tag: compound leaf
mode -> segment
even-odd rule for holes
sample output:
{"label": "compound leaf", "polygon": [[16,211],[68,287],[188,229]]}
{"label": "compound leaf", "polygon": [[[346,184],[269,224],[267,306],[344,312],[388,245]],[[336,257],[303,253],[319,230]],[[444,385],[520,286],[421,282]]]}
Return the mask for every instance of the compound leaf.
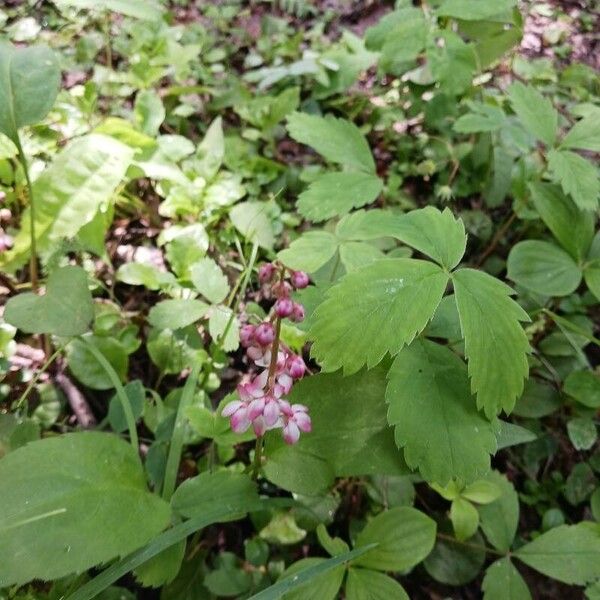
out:
{"label": "compound leaf", "polygon": [[558,124],[558,114],[549,99],[545,97],[537,90],[531,86],[527,86],[520,82],[515,82],[508,89],[508,95],[513,109],[524,126],[528,131],[547,145],[552,146],[556,139]]}

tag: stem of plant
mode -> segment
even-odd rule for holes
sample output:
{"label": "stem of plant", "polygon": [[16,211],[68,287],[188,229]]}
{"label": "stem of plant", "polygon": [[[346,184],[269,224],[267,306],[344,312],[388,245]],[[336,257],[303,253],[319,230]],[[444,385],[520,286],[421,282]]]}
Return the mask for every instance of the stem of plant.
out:
{"label": "stem of plant", "polygon": [[466,542],[458,540],[452,536],[441,533],[437,533],[437,538],[453,543],[474,549],[479,550],[498,556],[502,557],[507,556],[508,553],[503,553],[492,548],[483,545]]}
{"label": "stem of plant", "polygon": [[258,436],[256,441],[253,464],[252,475],[252,480],[257,481],[258,477],[262,465],[263,445],[263,436]]}
{"label": "stem of plant", "polygon": [[20,162],[23,168],[27,185],[29,198],[30,218],[30,277],[33,291],[36,291],[38,287],[37,253],[35,229],[35,204],[33,187],[30,178],[28,161],[22,147],[18,131],[14,140],[17,148]]}

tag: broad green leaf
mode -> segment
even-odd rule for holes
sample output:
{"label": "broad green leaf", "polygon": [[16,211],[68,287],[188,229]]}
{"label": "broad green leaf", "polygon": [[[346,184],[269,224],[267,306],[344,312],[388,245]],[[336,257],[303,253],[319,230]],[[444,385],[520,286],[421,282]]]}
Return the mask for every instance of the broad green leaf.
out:
{"label": "broad green leaf", "polygon": [[[136,580],[145,587],[149,587],[158,588],[173,581],[180,571],[185,555],[186,545],[185,540],[169,547],[146,562],[136,569],[134,573]],[[114,600],[124,600],[121,597]]]}
{"label": "broad green leaf", "polygon": [[148,353],[153,363],[162,371],[166,373],[178,374],[198,360],[204,360],[206,353],[203,348],[203,341],[196,328],[192,325],[178,330],[152,328],[148,334],[147,345]]}
{"label": "broad green leaf", "polygon": [[[134,380],[125,385],[123,388],[134,417],[137,420],[142,416],[146,392],[141,380]],[[127,420],[122,402],[116,393],[110,400],[107,417],[111,427],[114,432],[120,433],[127,430]]]}
{"label": "broad green leaf", "polygon": [[290,446],[283,442],[279,431],[268,434],[265,452],[268,458],[264,470],[268,479],[284,489],[308,495],[317,495],[333,483],[334,477],[374,474],[401,475],[406,474],[408,470],[394,442],[393,434],[387,423],[384,399],[385,385],[385,368],[379,367],[369,371],[363,371],[349,377],[343,377],[341,373],[321,374],[305,378],[295,385],[289,398],[289,402],[305,404],[309,409],[312,421],[312,433],[303,434],[297,444]]}
{"label": "broad green leaf", "polygon": [[455,31],[447,30],[438,30],[437,34],[442,43],[430,43],[427,49],[428,67],[433,78],[437,81],[444,92],[450,95],[457,95],[465,93],[472,85],[473,78],[477,70],[475,48],[473,44],[465,42]]}
{"label": "broad green leaf", "polygon": [[386,353],[395,354],[412,341],[424,328],[433,315],[444,293],[449,276],[436,265],[427,261],[410,259],[383,259],[346,275],[338,284],[328,290],[326,300],[317,308],[309,334],[314,340],[311,353],[321,365],[323,370],[331,372],[343,366],[345,374],[355,373],[364,365],[371,367],[380,362]]}
{"label": "broad green leaf", "polygon": [[73,573],[80,573],[91,567],[131,552],[148,542],[169,524],[170,506],[147,490],[145,476],[138,457],[130,445],[111,433],[68,433],[31,443],[9,454],[0,461],[0,544],[3,549],[3,559],[0,563],[0,585],[4,587],[27,582],[33,579],[51,580]]}
{"label": "broad green leaf", "polygon": [[510,10],[517,4],[517,0],[478,0],[474,2],[470,0],[444,0],[439,7],[436,12],[438,16],[446,16],[464,20],[471,20],[476,21],[489,19],[497,16]]}
{"label": "broad green leaf", "polygon": [[453,269],[460,261],[465,251],[466,245],[466,236],[463,222],[453,216],[452,212],[447,208],[442,211],[433,207],[427,207],[422,209],[412,211],[404,215],[398,216],[389,225],[389,234],[426,255],[448,269]]}
{"label": "broad green leaf", "polygon": [[[105,210],[128,167],[134,150],[112,138],[98,134],[91,134],[74,141],[63,150],[32,184],[36,201],[35,226],[38,249],[46,252],[63,239],[75,237],[79,230],[93,219],[100,209]],[[13,248],[1,256],[0,265],[11,272],[24,263],[30,253],[30,210],[26,209],[21,220],[21,228],[15,238]]]}
{"label": "broad green leaf", "polygon": [[502,552],[508,552],[511,546],[517,530],[519,515],[519,503],[518,496],[512,484],[506,477],[496,471],[492,471],[488,476],[488,480],[494,483],[501,491],[500,497],[488,504],[481,505],[477,507],[480,517],[481,528],[489,542],[497,549]]}
{"label": "broad green leaf", "polygon": [[245,236],[247,240],[260,246],[266,249],[271,249],[275,241],[274,234],[269,213],[269,205],[265,203],[252,201],[248,201],[235,205],[230,212],[230,217],[233,224],[240,233]]}
{"label": "broad green leaf", "polygon": [[205,472],[195,477],[188,479],[178,487],[172,497],[171,502],[174,511],[186,518],[193,518],[211,510],[217,505],[232,513],[239,512],[245,512],[247,508],[258,500],[257,488],[248,476],[224,470],[211,473]]}
{"label": "broad green leaf", "polygon": [[598,437],[596,425],[592,419],[584,417],[577,417],[567,421],[567,430],[569,438],[573,446],[577,450],[590,450],[594,445]]}
{"label": "broad green leaf", "polygon": [[158,134],[160,127],[166,116],[165,108],[158,93],[152,90],[141,90],[136,96],[134,107],[134,113],[138,126],[144,134],[154,137]]}
{"label": "broad green leaf", "polygon": [[158,21],[162,18],[163,10],[161,6],[150,0],[57,0],[57,5],[62,5],[82,9],[99,10],[115,12],[138,19],[152,21]]}
{"label": "broad green leaf", "polygon": [[172,273],[164,271],[159,271],[154,265],[138,262],[129,262],[120,266],[116,273],[117,280],[130,285],[142,285],[151,290],[156,290],[176,285],[176,279]]}
{"label": "broad green leaf", "polygon": [[347,272],[355,271],[377,260],[385,258],[385,255],[375,246],[365,242],[356,242],[348,241],[340,244],[339,249],[339,254],[341,262],[344,266]]}
{"label": "broad green leaf", "polygon": [[453,478],[472,481],[486,474],[490,466],[490,454],[496,451],[496,441],[493,425],[477,412],[471,393],[465,365],[453,352],[446,347],[426,340],[419,340],[404,348],[397,356],[389,372],[386,399],[388,406],[388,422],[394,427],[396,443],[404,450],[405,459],[409,467],[418,470],[426,480],[445,485]]}
{"label": "broad green leaf", "polygon": [[338,537],[332,538],[323,523],[320,523],[316,530],[317,538],[320,544],[327,552],[331,556],[336,556],[348,551],[349,547],[347,543]]}
{"label": "broad green leaf", "polygon": [[279,252],[278,256],[282,263],[288,267],[293,269],[306,271],[309,273],[313,273],[327,263],[335,254],[337,250],[339,242],[334,235],[326,231],[310,231],[303,234],[290,245],[290,247]]}
{"label": "broad green leaf", "polygon": [[41,296],[33,293],[26,293],[10,298],[6,304],[4,315],[4,320],[26,333],[47,333],[62,336],[75,336],[85,333],[89,328],[94,316],[94,311],[92,297],[88,287],[88,276],[82,268],[73,266],[67,266],[56,270],[50,276],[47,283],[45,295]]}
{"label": "broad green leaf", "polygon": [[356,170],[371,173],[375,173],[375,164],[367,141],[358,128],[352,122],[330,116],[322,117],[298,112],[294,112],[288,118],[288,130],[292,138],[299,142],[310,146],[327,160]]}
{"label": "broad green leaf", "polygon": [[595,226],[595,215],[589,211],[582,211],[575,205],[573,201],[564,195],[558,186],[536,182],[529,185],[532,199],[536,209],[544,222],[559,242],[575,261],[580,261],[586,256],[592,242]]}
{"label": "broad green leaf", "polygon": [[600,301],[600,231],[598,231],[594,238],[587,258],[587,262],[584,267],[584,278],[587,286],[594,296]]}
{"label": "broad green leaf", "polygon": [[345,588],[346,600],[409,600],[409,596],[398,582],[387,575],[379,572],[368,569],[350,568],[348,571]]}
{"label": "broad green leaf", "polygon": [[373,202],[382,190],[383,182],[376,176],[368,173],[358,172],[325,173],[310,184],[309,188],[300,195],[297,203],[298,211],[307,219],[317,222],[345,214],[351,210]]}
{"label": "broad green leaf", "polygon": [[404,217],[404,215],[399,215],[387,210],[373,209],[375,210],[359,210],[343,217],[338,223],[335,230],[336,236],[341,240],[365,241],[372,240],[388,236],[393,236],[397,228],[396,223],[397,220]]}
{"label": "broad green leaf", "polygon": [[356,539],[356,548],[367,546],[373,543],[378,543],[378,547],[354,561],[354,565],[384,571],[403,571],[411,568],[426,558],[433,548],[436,537],[436,523],[423,513],[411,507],[396,507],[380,514],[370,520],[358,535]]}
{"label": "broad green leaf", "polygon": [[148,322],[153,326],[160,329],[169,329],[174,330],[183,328],[194,323],[205,316],[209,310],[210,306],[200,300],[194,299],[169,299],[160,302],[153,306],[148,315]]}
{"label": "broad green leaf", "polygon": [[201,175],[207,179],[211,179],[216,175],[222,164],[225,153],[225,143],[221,117],[217,117],[209,126],[202,141],[198,146],[196,153],[199,163],[199,171]]}
{"label": "broad green leaf", "polygon": [[460,496],[478,504],[488,504],[499,498],[501,494],[500,489],[494,482],[482,479],[474,482],[468,485],[460,492]]}
{"label": "broad green leaf", "polygon": [[477,510],[471,502],[462,497],[454,500],[451,505],[450,514],[450,518],[453,525],[455,536],[457,540],[464,541],[473,536],[478,529],[479,517]]}
{"label": "broad green leaf", "polygon": [[[345,573],[345,567],[341,565],[317,577],[311,579],[310,582],[298,587],[299,588],[286,593],[282,596],[283,600],[335,600],[338,596],[338,592],[342,584]],[[309,568],[325,564],[328,559],[320,558],[305,558],[294,563],[285,570],[280,581],[291,579],[296,575]]]}
{"label": "broad green leaf", "polygon": [[236,350],[239,346],[239,322],[237,317],[233,311],[228,307],[221,305],[211,307],[209,319],[209,332],[214,341],[219,343],[222,349],[228,352]]}
{"label": "broad green leaf", "polygon": [[560,297],[567,296],[577,289],[582,280],[582,273],[579,267],[567,253],[552,243],[538,240],[525,240],[512,247],[507,262],[507,277],[529,290],[544,296]]}
{"label": "broad green leaf", "polygon": [[514,293],[511,288],[484,272],[471,269],[460,269],[452,275],[462,332],[465,342],[465,352],[468,359],[468,367],[472,390],[477,396],[477,405],[479,409],[483,408],[487,417],[492,418],[502,410],[509,413],[514,406],[517,397],[521,395],[528,372],[527,354],[530,350],[528,339],[519,322],[530,320],[527,314],[510,296]]}
{"label": "broad green leaf", "polygon": [[563,150],[551,150],[548,154],[548,166],[554,180],[560,184],[565,193],[570,195],[580,209],[585,210],[595,211],[598,205],[598,197],[600,193],[600,182],[597,169],[593,164],[574,152]]}
{"label": "broad green leaf", "polygon": [[549,577],[563,582],[567,584],[584,585],[600,577],[600,528],[598,524],[584,521],[574,525],[562,525],[552,529],[515,551],[514,555],[529,566]]}
{"label": "broad green leaf", "polygon": [[600,120],[592,115],[579,121],[570,129],[561,142],[560,146],[564,148],[572,148],[600,152]]}
{"label": "broad green leaf", "polygon": [[463,115],[456,120],[453,126],[454,131],[467,134],[472,133],[496,131],[504,125],[506,117],[504,113],[501,109],[494,106],[483,104],[472,104],[471,107],[472,112]]}
{"label": "broad green leaf", "polygon": [[600,408],[600,377],[590,370],[584,371],[575,371],[570,373],[564,382],[563,391],[581,404],[587,407],[596,409]]}
{"label": "broad green leaf", "polygon": [[520,82],[515,82],[508,89],[508,95],[513,109],[525,128],[548,146],[552,146],[556,139],[558,124],[558,114],[550,100],[542,95],[538,90],[531,86],[527,86]]}
{"label": "broad green leaf", "polygon": [[209,258],[204,258],[190,266],[190,274],[191,280],[195,288],[207,299],[212,303],[219,303],[223,301],[229,292],[229,284],[227,278],[215,261]]}
{"label": "broad green leaf", "polygon": [[42,120],[53,106],[59,90],[61,76],[59,63],[55,54],[47,47],[42,45],[25,48],[17,48],[5,41],[0,41],[0,131],[16,143],[18,136],[18,128],[34,124]]}
{"label": "broad green leaf", "polygon": [[519,425],[505,421],[499,420],[500,428],[496,435],[498,450],[509,447],[533,441],[537,438],[536,434],[525,428]]}
{"label": "broad green leaf", "polygon": [[[80,339],[74,339],[67,348],[67,363],[72,374],[82,383],[91,389],[100,390],[114,389],[113,382],[104,368],[89,349],[84,341]],[[128,356],[122,345],[115,338],[92,335],[88,339],[104,356],[113,368],[121,380],[125,379],[128,366]]]}
{"label": "broad green leaf", "polygon": [[498,560],[493,563],[487,568],[485,576],[482,583],[482,589],[484,593],[483,600],[531,600],[531,595],[526,583],[509,558],[505,557]]}

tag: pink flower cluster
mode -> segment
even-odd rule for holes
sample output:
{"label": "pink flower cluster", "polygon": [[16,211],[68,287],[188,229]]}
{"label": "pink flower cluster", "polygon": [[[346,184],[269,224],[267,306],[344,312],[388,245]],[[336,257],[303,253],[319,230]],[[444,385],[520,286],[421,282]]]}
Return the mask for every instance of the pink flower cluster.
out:
{"label": "pink flower cluster", "polygon": [[252,425],[257,436],[262,436],[267,430],[281,428],[285,442],[291,444],[297,443],[301,432],[311,432],[311,420],[306,406],[299,404],[290,404],[284,397],[289,394],[295,380],[302,378],[306,370],[306,366],[301,356],[294,353],[282,343],[279,338],[281,319],[288,318],[295,323],[304,320],[304,307],[290,298],[290,294],[293,289],[302,289],[310,283],[306,273],[299,271],[292,271],[287,282],[285,268],[269,263],[259,268],[259,279],[262,284],[270,286],[271,293],[276,299],[270,319],[258,325],[243,325],[240,334],[241,345],[246,348],[247,355],[254,364],[264,370],[236,388],[240,399],[227,403],[222,412],[222,416],[229,417],[232,430],[238,433],[243,433]]}

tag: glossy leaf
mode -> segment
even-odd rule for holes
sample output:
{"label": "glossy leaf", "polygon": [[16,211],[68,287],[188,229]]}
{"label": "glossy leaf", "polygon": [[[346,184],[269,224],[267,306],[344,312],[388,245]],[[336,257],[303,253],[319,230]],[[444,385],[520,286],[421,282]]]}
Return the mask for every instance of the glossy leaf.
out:
{"label": "glossy leaf", "polygon": [[371,367],[380,362],[386,353],[395,354],[412,341],[417,334],[421,332],[432,317],[446,288],[448,277],[437,265],[426,261],[410,259],[383,259],[347,275],[335,286],[328,290],[326,299],[316,310],[310,336],[315,340],[311,352],[326,372],[343,367],[345,374],[355,373],[364,365]]}
{"label": "glossy leaf", "polygon": [[521,307],[509,297],[513,294],[511,288],[484,272],[471,269],[460,269],[452,275],[462,332],[465,340],[465,352],[467,357],[471,388],[477,396],[477,406],[484,409],[486,415],[491,418],[503,410],[508,413],[513,409],[517,397],[522,393],[524,381],[528,373],[527,353],[529,352],[529,343],[519,321],[529,321],[529,317]]}
{"label": "glossy leaf", "polygon": [[496,442],[493,425],[477,412],[471,392],[464,363],[446,347],[425,340],[414,342],[399,353],[389,371],[386,398],[388,405],[388,422],[394,427],[396,443],[404,450],[405,460],[410,467],[418,470],[425,479],[445,486],[453,477],[470,482],[486,474],[490,465],[490,454],[496,451]]}

